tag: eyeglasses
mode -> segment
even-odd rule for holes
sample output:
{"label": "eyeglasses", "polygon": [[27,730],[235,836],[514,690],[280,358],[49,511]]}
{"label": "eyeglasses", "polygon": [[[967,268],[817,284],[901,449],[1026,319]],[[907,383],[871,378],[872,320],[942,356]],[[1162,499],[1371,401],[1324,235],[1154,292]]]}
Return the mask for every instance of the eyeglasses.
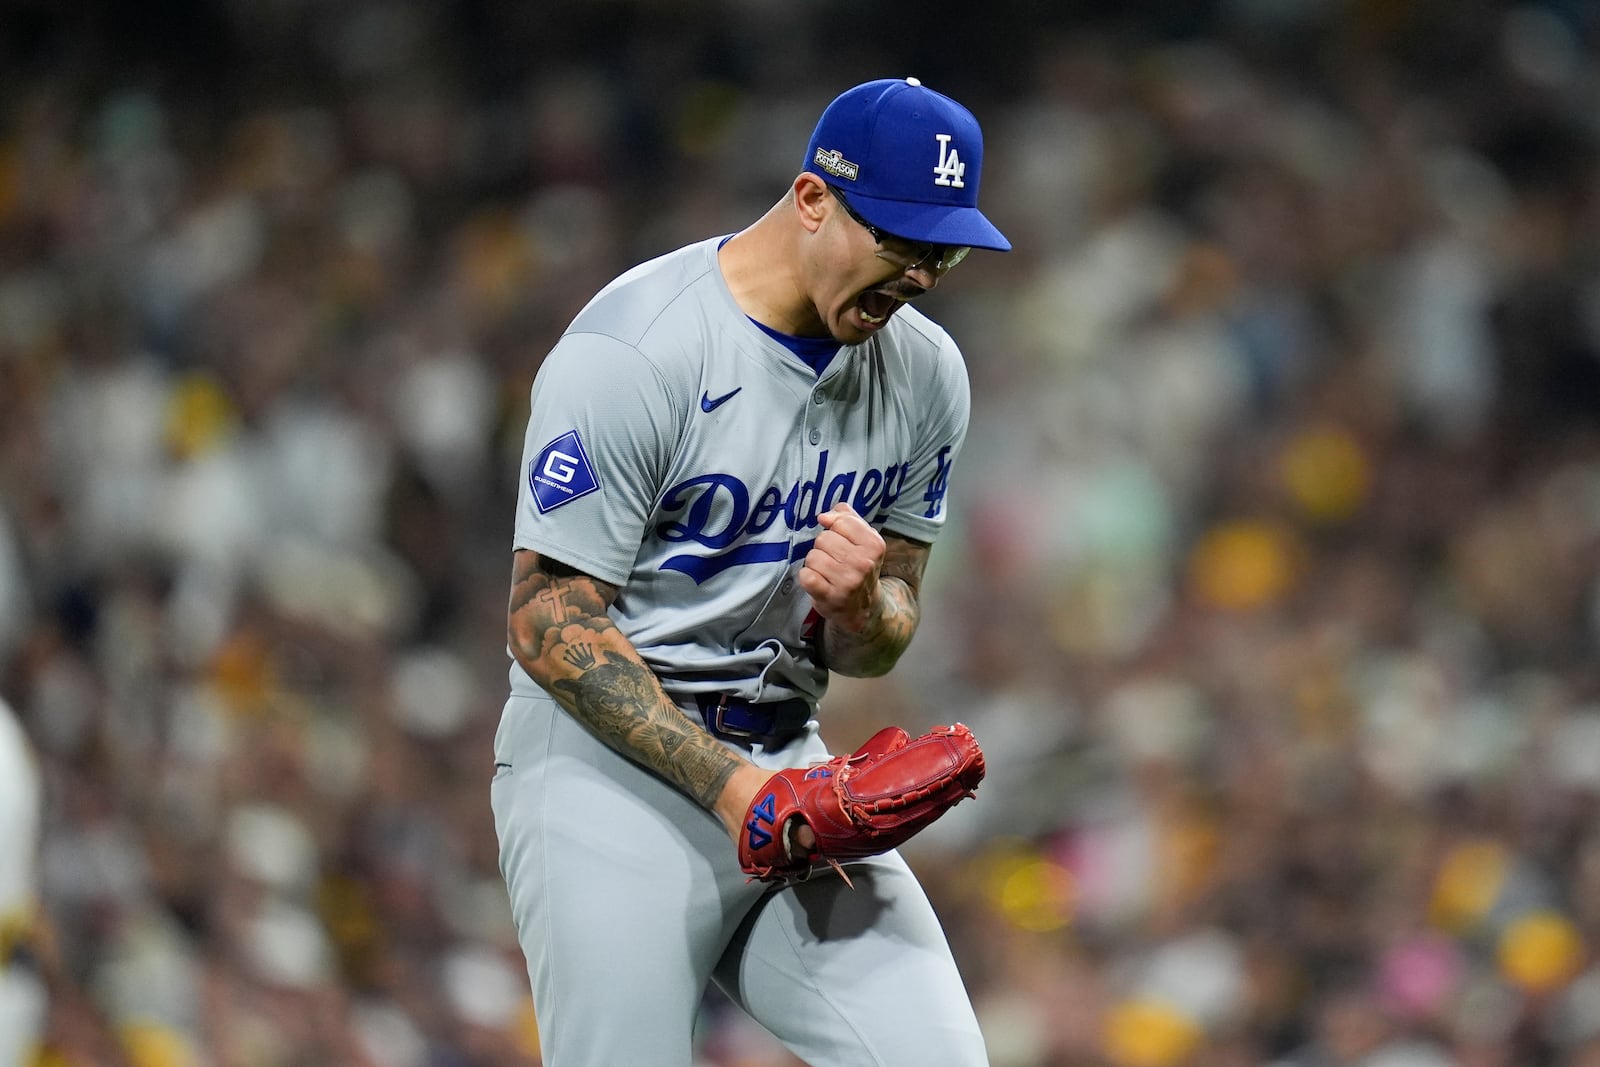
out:
{"label": "eyeglasses", "polygon": [[876,253],[879,257],[905,270],[926,268],[936,275],[942,275],[960,263],[971,251],[970,247],[944,245],[914,241],[891,234],[873,225],[855,211],[837,187],[828,185],[830,191],[850,218],[865,229],[878,245]]}

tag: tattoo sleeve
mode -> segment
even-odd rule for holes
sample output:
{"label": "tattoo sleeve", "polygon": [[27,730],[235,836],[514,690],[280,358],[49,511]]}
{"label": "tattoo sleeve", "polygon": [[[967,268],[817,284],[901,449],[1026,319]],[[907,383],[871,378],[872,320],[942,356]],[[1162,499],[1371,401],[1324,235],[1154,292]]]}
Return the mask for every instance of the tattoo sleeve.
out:
{"label": "tattoo sleeve", "polygon": [[612,749],[664,777],[709,810],[742,761],[674,705],[647,664],[606,613],[619,588],[529,550],[519,550],[515,555],[508,618],[508,645],[518,661],[569,713]]}
{"label": "tattoo sleeve", "polygon": [[931,549],[929,544],[910,540],[884,531],[886,554],[879,573],[879,613],[860,634],[855,634],[830,626],[823,628],[823,651],[829,670],[852,677],[876,677],[889,672],[910,643],[920,620],[919,596],[922,578]]}

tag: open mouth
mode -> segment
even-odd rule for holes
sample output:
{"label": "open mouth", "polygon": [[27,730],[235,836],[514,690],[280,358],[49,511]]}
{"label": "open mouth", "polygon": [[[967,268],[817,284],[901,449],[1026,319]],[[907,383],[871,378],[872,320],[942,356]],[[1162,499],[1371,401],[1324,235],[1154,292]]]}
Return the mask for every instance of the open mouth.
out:
{"label": "open mouth", "polygon": [[881,290],[871,290],[864,293],[858,298],[857,305],[858,312],[863,322],[870,326],[881,326],[896,311],[903,301],[891,293]]}

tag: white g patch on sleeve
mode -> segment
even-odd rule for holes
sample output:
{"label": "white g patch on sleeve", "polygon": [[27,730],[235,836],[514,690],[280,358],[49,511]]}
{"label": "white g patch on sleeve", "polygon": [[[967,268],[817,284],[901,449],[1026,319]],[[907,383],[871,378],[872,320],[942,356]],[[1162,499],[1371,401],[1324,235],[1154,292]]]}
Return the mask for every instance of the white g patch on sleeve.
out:
{"label": "white g patch on sleeve", "polygon": [[543,447],[529,463],[528,484],[540,513],[546,513],[599,489],[599,481],[590,463],[577,431],[572,430],[558,437]]}

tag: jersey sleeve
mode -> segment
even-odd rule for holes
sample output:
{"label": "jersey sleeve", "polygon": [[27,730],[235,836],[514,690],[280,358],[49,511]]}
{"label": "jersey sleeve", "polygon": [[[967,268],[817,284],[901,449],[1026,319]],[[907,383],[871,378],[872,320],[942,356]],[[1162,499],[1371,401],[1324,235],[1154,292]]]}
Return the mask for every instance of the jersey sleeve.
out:
{"label": "jersey sleeve", "polygon": [[970,411],[970,388],[964,362],[954,341],[946,334],[942,340],[931,379],[918,389],[926,396],[902,490],[884,525],[889,531],[927,543],[935,541],[945,522],[945,506],[952,469],[966,437]]}
{"label": "jersey sleeve", "polygon": [[656,367],[634,347],[599,333],[570,333],[562,337],[543,364],[534,382],[521,465],[513,547],[532,549],[618,586],[628,580],[676,438],[674,404]]}

